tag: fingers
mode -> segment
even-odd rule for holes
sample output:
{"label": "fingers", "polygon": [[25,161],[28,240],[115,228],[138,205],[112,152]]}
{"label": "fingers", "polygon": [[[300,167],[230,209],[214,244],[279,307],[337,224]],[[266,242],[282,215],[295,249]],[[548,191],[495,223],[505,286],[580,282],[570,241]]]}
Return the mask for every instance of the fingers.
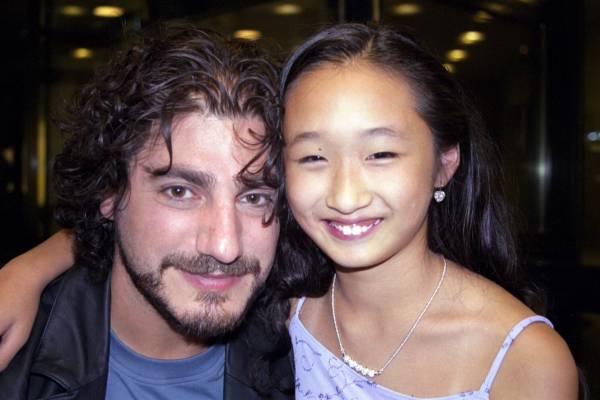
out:
{"label": "fingers", "polygon": [[23,341],[18,339],[18,335],[15,334],[14,326],[9,325],[5,327],[0,327],[0,371],[4,370],[17,353],[24,343]]}

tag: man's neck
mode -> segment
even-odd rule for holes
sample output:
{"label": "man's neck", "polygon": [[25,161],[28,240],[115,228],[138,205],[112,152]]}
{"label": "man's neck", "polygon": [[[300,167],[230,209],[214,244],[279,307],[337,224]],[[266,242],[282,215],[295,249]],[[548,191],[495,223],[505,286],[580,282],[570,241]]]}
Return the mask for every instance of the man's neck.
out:
{"label": "man's neck", "polygon": [[182,359],[203,353],[209,346],[204,343],[194,342],[187,340],[181,335],[173,330],[163,318],[135,287],[129,275],[121,263],[115,262],[112,269],[111,280],[111,328],[121,341],[136,352],[146,357],[157,359]]}

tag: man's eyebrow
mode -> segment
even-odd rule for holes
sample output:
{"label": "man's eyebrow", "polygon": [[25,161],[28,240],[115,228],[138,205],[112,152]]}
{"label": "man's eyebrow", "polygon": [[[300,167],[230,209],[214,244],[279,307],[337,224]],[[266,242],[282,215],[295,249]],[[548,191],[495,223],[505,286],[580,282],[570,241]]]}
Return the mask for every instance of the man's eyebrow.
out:
{"label": "man's eyebrow", "polygon": [[242,191],[263,188],[272,188],[267,183],[263,177],[262,173],[256,174],[238,173],[235,177],[236,187],[237,185],[238,190]]}
{"label": "man's eyebrow", "polygon": [[143,167],[144,171],[149,174],[153,178],[179,178],[189,182],[196,186],[208,189],[214,187],[216,180],[213,174],[182,166],[172,165],[168,170],[166,166],[164,167],[156,168],[148,166]]}

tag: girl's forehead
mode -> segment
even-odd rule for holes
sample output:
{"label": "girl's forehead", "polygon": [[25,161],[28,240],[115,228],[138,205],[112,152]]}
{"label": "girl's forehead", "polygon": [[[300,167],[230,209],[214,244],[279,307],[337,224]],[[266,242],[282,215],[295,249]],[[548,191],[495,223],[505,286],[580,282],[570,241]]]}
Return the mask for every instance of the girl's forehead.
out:
{"label": "girl's forehead", "polygon": [[363,75],[368,76],[377,77],[382,80],[391,81],[397,80],[405,82],[405,78],[401,71],[395,70],[391,67],[381,65],[365,59],[359,58],[354,59],[338,63],[329,62],[310,67],[305,71],[300,73],[294,81],[289,85],[288,92],[301,82],[305,83],[317,79],[323,79],[323,75],[336,76],[336,75],[349,76],[347,75],[359,76]]}
{"label": "girl's forehead", "polygon": [[326,65],[314,70],[299,78],[295,85],[288,93],[283,127],[286,139],[289,143],[299,137],[311,136],[343,138],[356,137],[374,137],[368,132],[393,132],[412,137],[411,133],[428,136],[429,132],[427,125],[416,110],[414,99],[410,85],[398,74],[394,74],[367,62],[342,65]]}
{"label": "girl's forehead", "polygon": [[[412,108],[415,103],[412,89],[407,81],[399,74],[393,73],[373,64],[366,62],[357,62],[349,64],[339,65],[327,64],[307,72],[299,77],[288,90],[285,100],[286,116],[296,113],[299,106],[306,112],[311,111],[322,114],[333,109],[338,110],[348,107],[367,107],[373,111],[371,106],[377,104]],[[389,106],[384,108],[389,111]]]}
{"label": "girl's forehead", "polygon": [[286,107],[293,105],[297,106],[306,101],[316,102],[332,100],[336,98],[350,96],[363,98],[367,101],[380,101],[384,98],[402,96],[403,100],[414,104],[415,96],[409,81],[401,74],[364,60],[340,64],[325,64],[301,74],[288,88],[285,98]]}

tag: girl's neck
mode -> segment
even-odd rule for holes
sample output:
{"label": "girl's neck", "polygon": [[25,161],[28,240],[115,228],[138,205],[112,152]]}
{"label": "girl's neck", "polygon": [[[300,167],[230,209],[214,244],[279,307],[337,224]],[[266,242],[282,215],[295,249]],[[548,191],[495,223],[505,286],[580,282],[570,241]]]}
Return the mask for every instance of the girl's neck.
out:
{"label": "girl's neck", "polygon": [[336,302],[342,310],[358,315],[370,315],[375,316],[379,314],[389,317],[393,314],[402,315],[405,310],[412,310],[428,296],[438,280],[442,269],[443,262],[440,256],[427,249],[410,252],[406,251],[377,266],[359,270],[336,267],[336,287],[335,292]]}

